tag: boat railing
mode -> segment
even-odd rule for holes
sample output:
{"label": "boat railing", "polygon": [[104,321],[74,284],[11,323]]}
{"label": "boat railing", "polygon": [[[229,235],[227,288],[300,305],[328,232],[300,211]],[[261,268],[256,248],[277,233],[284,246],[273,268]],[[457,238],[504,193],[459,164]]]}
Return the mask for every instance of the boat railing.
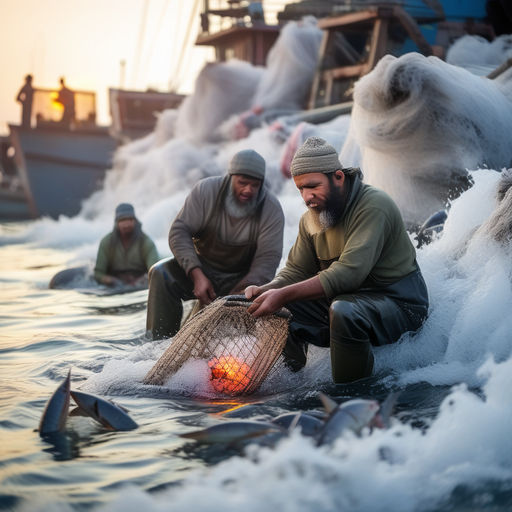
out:
{"label": "boat railing", "polygon": [[59,91],[55,89],[35,88],[33,99],[31,121],[32,126],[38,128],[56,128],[89,129],[95,127],[96,123],[96,93],[89,91],[75,90],[71,91],[74,99],[74,114],[71,122],[63,126],[63,120],[64,108],[63,104],[58,101]]}
{"label": "boat railing", "polygon": [[216,1],[212,0],[205,0],[203,9],[201,13],[201,31],[203,35],[215,33],[225,30],[235,26],[244,26],[248,27],[253,26],[269,25],[274,26],[278,24],[278,14],[282,7],[282,2],[269,0],[265,1],[258,1],[220,0]]}

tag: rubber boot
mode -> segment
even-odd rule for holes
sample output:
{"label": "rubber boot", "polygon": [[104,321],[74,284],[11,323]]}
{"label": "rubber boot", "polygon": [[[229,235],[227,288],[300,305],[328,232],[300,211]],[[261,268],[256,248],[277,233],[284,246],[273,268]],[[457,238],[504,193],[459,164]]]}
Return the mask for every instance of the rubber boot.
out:
{"label": "rubber boot", "polygon": [[149,276],[149,284],[146,325],[146,329],[153,339],[160,339],[174,336],[179,330],[183,312],[183,309],[180,290],[178,284],[175,279],[166,267],[166,262],[156,264],[150,269]]}
{"label": "rubber boot", "polygon": [[373,370],[374,362],[374,358],[370,343],[366,341],[345,338],[342,342],[332,338],[330,347],[331,355],[331,365],[333,381],[336,383],[348,383],[371,375]]}
{"label": "rubber boot", "polygon": [[295,336],[289,335],[282,353],[284,357],[284,363],[291,371],[296,372],[300,370],[305,366],[307,358],[307,344],[300,341]]}
{"label": "rubber boot", "polygon": [[330,344],[332,376],[335,383],[345,383],[354,381],[371,375],[373,368],[374,358],[369,339],[371,312],[357,297],[348,297],[344,300],[334,300],[330,308]]}

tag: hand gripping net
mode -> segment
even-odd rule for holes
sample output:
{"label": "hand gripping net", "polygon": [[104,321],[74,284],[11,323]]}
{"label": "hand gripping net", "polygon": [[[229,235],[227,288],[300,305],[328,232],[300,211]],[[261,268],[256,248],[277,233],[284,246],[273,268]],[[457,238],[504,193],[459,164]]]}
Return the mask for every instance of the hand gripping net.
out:
{"label": "hand gripping net", "polygon": [[144,378],[144,384],[163,385],[166,380],[181,368],[186,361],[200,359],[207,360],[211,373],[211,382],[214,389],[218,392],[230,395],[248,394],[254,392],[268,375],[282,352],[288,335],[289,312],[283,308],[276,313],[258,318],[254,318],[246,311],[250,303],[242,296],[229,296],[216,300],[193,316],[180,330],[175,336],[171,344]]}

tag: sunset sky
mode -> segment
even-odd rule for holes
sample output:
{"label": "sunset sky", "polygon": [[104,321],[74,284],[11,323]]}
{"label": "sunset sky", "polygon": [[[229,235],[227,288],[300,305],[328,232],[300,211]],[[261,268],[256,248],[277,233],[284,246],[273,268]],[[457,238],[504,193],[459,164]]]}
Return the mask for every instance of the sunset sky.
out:
{"label": "sunset sky", "polygon": [[[0,134],[7,134],[7,122],[20,122],[21,106],[14,101],[27,73],[34,75],[33,86],[45,88],[57,88],[60,76],[64,76],[69,88],[96,91],[99,124],[109,124],[107,94],[108,88],[122,85],[126,88],[141,89],[152,87],[163,91],[168,90],[172,79],[178,79],[173,83],[180,92],[191,92],[194,78],[206,59],[213,55],[210,49],[192,46],[199,27],[199,8],[203,3],[186,0],[0,0],[0,71]],[[187,51],[180,60],[189,25],[192,29]],[[123,81],[121,60],[126,62]],[[179,77],[175,75],[181,62]]]}
{"label": "sunset sky", "polygon": [[[99,124],[109,124],[108,103],[108,87],[122,87],[129,89],[144,90],[149,87],[168,92],[170,86],[178,92],[187,93],[192,92],[195,78],[206,60],[213,60],[213,50],[208,47],[195,47],[194,43],[200,26],[199,14],[204,5],[202,0],[0,0],[0,73],[0,135],[7,134],[7,122],[19,123],[21,116],[21,105],[14,100],[28,73],[34,75],[33,86],[43,88],[58,88],[60,76],[64,76],[70,89],[95,91]],[[275,24],[275,15],[289,0],[266,0],[264,4],[267,22]],[[210,8],[216,8],[222,0],[210,0]],[[124,73],[120,64],[125,61]]]}

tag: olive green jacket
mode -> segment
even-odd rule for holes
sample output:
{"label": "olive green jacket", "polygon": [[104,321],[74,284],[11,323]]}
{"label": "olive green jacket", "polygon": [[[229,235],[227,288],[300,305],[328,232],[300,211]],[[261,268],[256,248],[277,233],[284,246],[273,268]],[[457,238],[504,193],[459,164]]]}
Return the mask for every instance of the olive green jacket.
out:
{"label": "olive green jacket", "polygon": [[110,275],[117,277],[127,273],[141,276],[148,272],[149,268],[159,260],[158,252],[154,243],[148,235],[141,231],[139,225],[133,237],[133,241],[129,247],[125,249],[120,239],[116,228],[102,239],[99,245],[94,273],[95,279],[100,282],[102,277],[106,275]]}
{"label": "olive green jacket", "polygon": [[313,220],[313,212],[307,211],[300,220],[298,237],[290,252],[285,266],[267,287],[276,288],[302,281],[318,275],[326,297],[332,298],[345,293],[350,293],[362,288],[379,288],[395,282],[418,269],[415,257],[415,250],[407,233],[400,213],[395,203],[385,192],[362,183],[362,176],[358,168],[347,174],[346,184],[349,189],[346,206],[341,219],[336,225],[326,230],[321,230]]}

